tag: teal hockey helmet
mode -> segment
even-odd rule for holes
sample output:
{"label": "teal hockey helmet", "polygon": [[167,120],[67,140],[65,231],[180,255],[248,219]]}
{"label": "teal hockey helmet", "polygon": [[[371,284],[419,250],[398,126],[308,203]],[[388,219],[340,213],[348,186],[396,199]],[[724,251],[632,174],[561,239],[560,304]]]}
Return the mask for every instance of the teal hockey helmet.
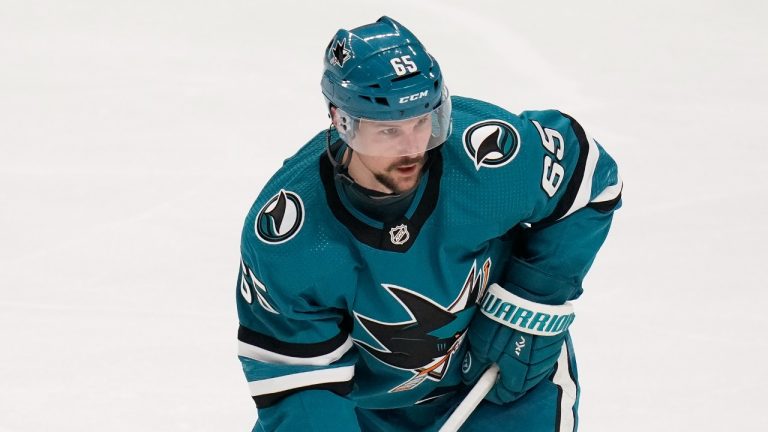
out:
{"label": "teal hockey helmet", "polygon": [[[374,23],[348,30],[340,29],[326,47],[321,88],[329,108],[336,107],[338,116],[337,128],[341,138],[354,150],[365,154],[387,156],[402,156],[426,151],[443,144],[450,132],[450,100],[439,65],[422,44],[407,28],[389,17],[383,16]],[[422,136],[428,135],[428,141],[415,147],[393,140],[393,134],[406,129],[425,131]],[[360,132],[369,132],[372,128],[383,133],[364,135]]]}

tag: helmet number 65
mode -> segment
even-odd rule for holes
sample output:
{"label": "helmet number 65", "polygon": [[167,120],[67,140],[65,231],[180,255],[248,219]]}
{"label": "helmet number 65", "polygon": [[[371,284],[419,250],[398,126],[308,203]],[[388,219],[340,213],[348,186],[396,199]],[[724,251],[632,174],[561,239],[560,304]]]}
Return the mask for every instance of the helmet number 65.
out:
{"label": "helmet number 65", "polygon": [[392,58],[390,62],[396,74],[399,76],[405,75],[407,73],[412,73],[418,71],[416,64],[411,60],[410,55],[404,55],[404,56]]}

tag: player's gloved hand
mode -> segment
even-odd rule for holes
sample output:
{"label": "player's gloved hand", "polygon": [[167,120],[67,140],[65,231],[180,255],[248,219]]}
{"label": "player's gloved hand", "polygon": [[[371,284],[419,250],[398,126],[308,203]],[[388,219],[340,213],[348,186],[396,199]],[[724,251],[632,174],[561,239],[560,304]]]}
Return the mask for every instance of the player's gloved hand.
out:
{"label": "player's gloved hand", "polygon": [[462,369],[464,382],[470,385],[474,383],[482,373],[492,363],[496,363],[500,370],[498,381],[485,399],[498,404],[508,403],[520,397],[537,384],[549,374],[560,355],[568,327],[575,317],[571,303],[556,306],[537,303],[524,299],[508,291],[497,284],[492,284],[483,298],[478,312],[473,318],[468,329],[469,349],[465,358]]}

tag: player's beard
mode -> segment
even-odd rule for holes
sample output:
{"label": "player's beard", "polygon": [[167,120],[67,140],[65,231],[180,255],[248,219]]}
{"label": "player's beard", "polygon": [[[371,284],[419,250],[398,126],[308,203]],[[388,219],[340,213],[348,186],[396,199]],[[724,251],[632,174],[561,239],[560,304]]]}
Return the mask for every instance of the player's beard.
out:
{"label": "player's beard", "polygon": [[[423,154],[419,156],[403,157],[394,162],[383,172],[373,173],[376,180],[394,193],[401,194],[410,191],[418,184],[423,166],[427,156]],[[397,170],[402,167],[410,166],[411,165],[416,165],[414,175],[403,175]]]}

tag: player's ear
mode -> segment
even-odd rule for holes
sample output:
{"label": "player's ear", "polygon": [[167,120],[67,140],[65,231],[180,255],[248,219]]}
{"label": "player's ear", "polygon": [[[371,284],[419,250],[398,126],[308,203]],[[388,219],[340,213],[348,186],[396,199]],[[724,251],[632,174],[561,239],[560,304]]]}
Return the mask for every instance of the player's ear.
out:
{"label": "player's ear", "polygon": [[336,107],[332,105],[329,105],[329,116],[334,126],[338,129],[340,120],[338,111]]}

